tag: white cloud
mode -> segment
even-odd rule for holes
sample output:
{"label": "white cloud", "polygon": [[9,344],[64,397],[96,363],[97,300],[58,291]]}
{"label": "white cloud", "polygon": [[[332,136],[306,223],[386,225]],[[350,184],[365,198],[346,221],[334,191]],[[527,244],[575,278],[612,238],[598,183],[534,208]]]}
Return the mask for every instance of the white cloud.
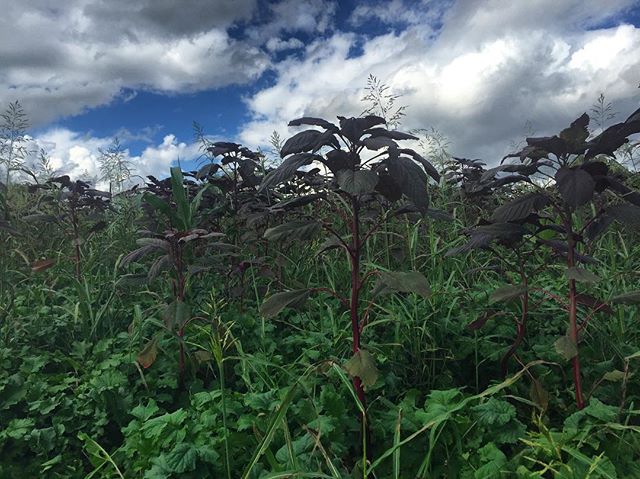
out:
{"label": "white cloud", "polygon": [[19,98],[34,125],[41,125],[64,116],[81,113],[88,108],[108,104],[125,88],[130,90],[143,89],[171,93],[197,91],[255,80],[269,65],[270,59],[259,48],[233,38],[226,31],[233,25],[250,19],[256,7],[256,0],[224,0],[213,2],[202,0],[186,0],[179,5],[167,0],[126,1],[122,0],[70,0],[63,2],[52,0],[27,0],[19,3],[2,0],[3,14],[0,18],[0,56],[3,68],[0,74],[0,105]]}
{"label": "white cloud", "polygon": [[[55,128],[43,133],[33,140],[36,147],[44,149],[50,158],[51,166],[61,174],[67,174],[74,178],[86,177],[97,178],[101,176],[98,159],[101,155],[100,150],[107,150],[112,142],[112,138],[104,138],[87,136],[64,128]],[[187,143],[179,141],[174,134],[166,134],[160,144],[146,147],[140,155],[132,155],[129,149],[124,149],[124,159],[132,165],[132,174],[143,178],[149,175],[163,177],[167,175],[170,167],[175,165],[179,161],[191,160],[199,156],[199,145],[194,143]],[[103,181],[98,183],[98,188],[108,188],[107,183]],[[32,167],[35,158],[29,162]]]}
{"label": "white cloud", "polygon": [[[620,0],[610,2],[541,0],[534,2],[513,2],[509,0],[487,0],[483,2],[460,0],[441,16],[443,27],[435,38],[433,25],[417,24],[401,31],[371,38],[337,32],[327,39],[315,41],[307,47],[302,58],[290,57],[276,66],[277,77],[273,85],[258,92],[246,100],[253,117],[241,132],[241,140],[252,146],[265,145],[274,128],[282,133],[287,122],[301,116],[320,116],[334,121],[337,114],[348,116],[361,114],[364,105],[360,102],[367,77],[371,72],[402,96],[398,103],[409,105],[402,129],[436,127],[450,138],[452,151],[459,156],[481,156],[490,162],[498,162],[511,142],[523,139],[525,123],[529,120],[539,134],[554,134],[590,107],[602,91],[624,116],[637,108],[640,73],[640,29],[630,25],[615,26],[616,20],[632,2]],[[362,49],[359,55],[352,54],[356,45]],[[604,21],[614,25],[597,28]]]}

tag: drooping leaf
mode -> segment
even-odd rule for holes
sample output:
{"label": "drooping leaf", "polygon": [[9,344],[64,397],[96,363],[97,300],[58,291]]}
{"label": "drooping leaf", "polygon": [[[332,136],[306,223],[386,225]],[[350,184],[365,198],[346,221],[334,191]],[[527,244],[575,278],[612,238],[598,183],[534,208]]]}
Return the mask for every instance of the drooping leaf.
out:
{"label": "drooping leaf", "polygon": [[158,350],[158,341],[157,337],[155,337],[147,342],[143,349],[141,350],[136,359],[139,364],[145,369],[149,368],[155,361],[157,356]]}
{"label": "drooping leaf", "polygon": [[319,138],[322,133],[317,130],[306,130],[296,134],[287,140],[283,146],[280,152],[281,157],[286,157],[287,155],[315,150],[315,146]]}
{"label": "drooping leaf", "polygon": [[342,170],[337,173],[336,178],[338,184],[341,190],[353,196],[356,196],[364,194],[369,194],[373,192],[379,180],[377,173],[370,170]]}
{"label": "drooping leaf", "polygon": [[545,389],[540,381],[534,378],[533,377],[530,389],[530,398],[540,409],[544,411],[548,408],[549,400],[549,392]]}
{"label": "drooping leaf", "polygon": [[640,132],[640,120],[637,119],[635,113],[624,122],[615,124],[609,127],[594,139],[589,142],[589,149],[584,157],[587,160],[600,154],[604,154],[610,156],[615,156],[615,151],[629,141],[628,137]]}
{"label": "drooping leaf", "polygon": [[410,159],[403,157],[390,157],[385,161],[389,174],[402,193],[408,198],[423,212],[429,208],[428,185],[427,177],[424,171]]}
{"label": "drooping leaf", "polygon": [[119,266],[122,268],[126,267],[129,264],[137,261],[146,255],[152,252],[158,251],[158,246],[153,244],[149,244],[141,247],[131,252],[123,257],[120,261]]}
{"label": "drooping leaf", "polygon": [[621,203],[607,208],[606,213],[623,225],[635,229],[640,229],[640,207],[633,204]]}
{"label": "drooping leaf", "polygon": [[309,220],[310,221],[293,221],[267,229],[264,233],[263,237],[268,240],[272,241],[293,240],[307,240],[313,238],[320,231],[321,223]]}
{"label": "drooping leaf", "polygon": [[372,355],[367,351],[363,349],[360,349],[345,363],[344,368],[350,376],[360,378],[363,386],[366,389],[374,385],[378,379],[379,373]]}
{"label": "drooping leaf", "polygon": [[270,208],[271,212],[285,211],[307,205],[316,201],[324,197],[324,195],[315,193],[313,194],[296,197],[283,201],[277,203]]}
{"label": "drooping leaf", "polygon": [[594,311],[598,311],[602,312],[606,314],[613,314],[612,308],[606,303],[592,296],[588,295],[584,293],[580,293],[576,295],[576,299],[577,303],[586,306]]}
{"label": "drooping leaf", "polygon": [[168,330],[173,331],[175,327],[182,328],[191,318],[191,310],[188,304],[183,301],[176,299],[166,306],[162,314],[163,321]]}
{"label": "drooping leaf", "polygon": [[157,213],[161,214],[169,221],[171,225],[176,225],[177,221],[177,216],[168,203],[152,193],[146,191],[141,198],[152,207]]}
{"label": "drooping leaf", "polygon": [[170,264],[170,258],[168,254],[166,254],[159,257],[153,262],[148,271],[147,277],[149,282],[151,282],[159,275],[161,271],[168,268]]}
{"label": "drooping leaf", "polygon": [[524,295],[527,291],[527,287],[523,285],[505,285],[494,290],[491,294],[489,299],[490,303],[505,301],[509,301],[520,297]]}
{"label": "drooping leaf", "polygon": [[266,299],[262,304],[260,308],[260,313],[266,318],[272,318],[276,316],[285,308],[293,304],[298,304],[306,300],[309,295],[309,291],[306,289],[298,289],[300,290],[295,290],[277,293]]}
{"label": "drooping leaf", "polygon": [[626,374],[622,371],[618,370],[614,370],[609,372],[608,372],[603,375],[603,379],[610,382],[618,382],[622,381],[625,378]]}
{"label": "drooping leaf", "polygon": [[575,357],[578,353],[577,346],[572,339],[565,335],[560,338],[554,342],[554,346],[557,353],[561,355],[567,361]]}
{"label": "drooping leaf", "polygon": [[259,192],[263,191],[268,188],[271,188],[292,178],[300,167],[310,164],[315,160],[319,161],[323,160],[320,156],[308,153],[299,153],[288,157],[274,170],[267,174],[259,188]]}
{"label": "drooping leaf", "polygon": [[636,290],[618,295],[611,298],[610,302],[616,304],[640,304],[640,290]]}
{"label": "drooping leaf", "polygon": [[491,317],[492,315],[488,313],[484,313],[484,314],[475,320],[468,324],[467,323],[467,328],[473,330],[478,330],[484,326]]}
{"label": "drooping leaf", "polygon": [[412,149],[402,148],[404,149],[399,149],[400,153],[409,155],[411,158],[422,166],[427,174],[438,184],[440,180],[440,174],[432,164],[427,160]]}
{"label": "drooping leaf", "polygon": [[593,196],[595,188],[595,182],[591,175],[585,171],[579,168],[574,168],[562,167],[556,173],[555,178],[558,189],[565,203],[574,208],[578,207],[585,204],[591,200]]}
{"label": "drooping leaf", "polygon": [[565,277],[570,280],[574,280],[578,282],[589,283],[594,283],[599,281],[600,279],[598,276],[588,270],[579,267],[570,267],[565,270]]}
{"label": "drooping leaf", "polygon": [[47,260],[42,260],[36,261],[31,264],[31,270],[34,272],[40,272],[50,268],[55,265],[55,261],[51,259],[45,259]]}
{"label": "drooping leaf", "polygon": [[427,280],[423,274],[416,271],[411,271],[407,272],[381,272],[375,289],[378,294],[383,294],[395,292],[408,293],[414,293],[426,298],[431,297],[431,289]]}
{"label": "drooping leaf", "polygon": [[45,222],[49,223],[56,222],[57,218],[55,216],[47,214],[32,214],[22,217],[23,221],[30,222]]}
{"label": "drooping leaf", "polygon": [[498,207],[493,213],[491,217],[491,221],[505,223],[512,221],[517,221],[528,217],[533,212],[541,208],[547,203],[548,199],[545,195],[538,193],[531,193],[515,199]]}

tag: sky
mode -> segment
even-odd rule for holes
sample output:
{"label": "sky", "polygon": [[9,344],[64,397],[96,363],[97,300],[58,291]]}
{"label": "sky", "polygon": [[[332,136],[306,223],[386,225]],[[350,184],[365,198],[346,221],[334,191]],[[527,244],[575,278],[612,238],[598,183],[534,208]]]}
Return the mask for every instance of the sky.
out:
{"label": "sky", "polygon": [[398,130],[435,129],[448,139],[448,150],[456,156],[484,159],[491,166],[527,136],[554,134],[591,107],[602,92],[621,121],[640,106],[640,0],[354,0],[342,1],[320,0],[0,0],[0,111],[18,99],[30,119],[29,135],[48,153],[56,169],[74,176],[99,176],[97,157],[118,137],[137,174],[163,176],[179,161],[188,170],[201,162],[199,144],[194,140],[193,121],[199,123],[211,140],[231,141],[270,152],[269,138],[275,130],[285,139],[299,129],[287,127],[288,121],[303,116],[359,116],[367,106],[362,100],[370,74],[384,83],[406,109]]}

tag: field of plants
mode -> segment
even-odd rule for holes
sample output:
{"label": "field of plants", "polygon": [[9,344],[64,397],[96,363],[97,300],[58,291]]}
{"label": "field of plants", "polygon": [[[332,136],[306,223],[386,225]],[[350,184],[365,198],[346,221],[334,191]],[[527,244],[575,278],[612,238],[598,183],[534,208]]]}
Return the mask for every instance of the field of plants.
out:
{"label": "field of plants", "polygon": [[[330,119],[303,117],[289,123],[299,131],[279,145],[280,161],[266,162],[265,155],[232,142],[212,142],[199,130],[203,154],[198,171],[171,170],[130,189],[121,188],[117,148],[104,154],[105,165],[112,166],[110,192],[99,191],[87,181],[29,170],[17,162],[19,142],[6,134],[3,152],[7,174],[0,187],[0,478],[475,478],[640,478],[640,236],[640,180],[630,161],[639,153],[640,110],[625,120],[596,131],[587,113],[553,136],[527,138],[493,168],[479,160],[450,157],[440,163],[407,146],[420,138],[378,115]],[[20,110],[16,104],[4,117],[7,131],[20,132]]]}

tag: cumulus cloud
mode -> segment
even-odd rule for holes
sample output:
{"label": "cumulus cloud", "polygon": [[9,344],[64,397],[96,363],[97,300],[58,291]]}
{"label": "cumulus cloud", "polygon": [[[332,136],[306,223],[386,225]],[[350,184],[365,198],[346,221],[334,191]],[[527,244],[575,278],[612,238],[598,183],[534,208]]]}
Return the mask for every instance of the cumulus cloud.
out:
{"label": "cumulus cloud", "polygon": [[257,78],[269,65],[270,59],[261,49],[231,37],[227,30],[234,24],[250,20],[256,6],[255,0],[226,0],[211,2],[204,0],[188,0],[177,5],[167,0],[125,1],[72,0],[61,2],[50,0],[27,0],[23,2],[2,2],[3,14],[0,18],[0,57],[4,66],[0,75],[0,105],[20,98],[34,125],[41,125],[67,115],[79,114],[89,108],[107,104],[119,95],[124,88],[149,90],[170,93],[190,92],[221,87],[234,83],[242,84]]}
{"label": "cumulus cloud", "polygon": [[616,21],[633,2],[621,0],[609,2],[540,0],[536,2],[512,2],[508,0],[487,0],[483,2],[460,0],[449,9],[437,15],[443,25],[415,24],[399,31],[370,38],[355,34],[336,32],[329,38],[310,43],[302,57],[291,57],[276,65],[277,77],[274,84],[246,99],[253,118],[241,132],[241,139],[251,145],[265,145],[272,130],[284,131],[283,127],[291,119],[302,116],[320,116],[334,120],[336,114],[357,115],[364,109],[360,100],[368,74],[373,73],[403,97],[398,101],[408,106],[402,129],[435,127],[449,137],[452,151],[459,156],[481,156],[493,163],[499,160],[512,142],[523,139],[525,123],[530,122],[538,134],[553,134],[591,107],[600,92],[604,92],[616,109],[625,115],[637,108],[640,73],[640,29]]}
{"label": "cumulus cloud", "polygon": [[[93,137],[64,128],[53,128],[39,135],[32,140],[31,151],[44,150],[50,159],[51,167],[61,174],[67,174],[74,178],[97,179],[97,187],[102,188],[108,188],[107,182],[100,180],[101,176],[99,160],[102,151],[108,150],[112,143],[112,138]],[[200,155],[199,144],[182,142],[173,134],[166,134],[159,144],[147,146],[139,155],[132,155],[129,149],[124,148],[124,158],[132,167],[132,174],[139,178],[151,175],[162,177],[167,175],[170,167],[175,165],[179,161],[188,161],[196,158]],[[34,167],[37,158],[33,155],[28,162],[28,166]]]}

